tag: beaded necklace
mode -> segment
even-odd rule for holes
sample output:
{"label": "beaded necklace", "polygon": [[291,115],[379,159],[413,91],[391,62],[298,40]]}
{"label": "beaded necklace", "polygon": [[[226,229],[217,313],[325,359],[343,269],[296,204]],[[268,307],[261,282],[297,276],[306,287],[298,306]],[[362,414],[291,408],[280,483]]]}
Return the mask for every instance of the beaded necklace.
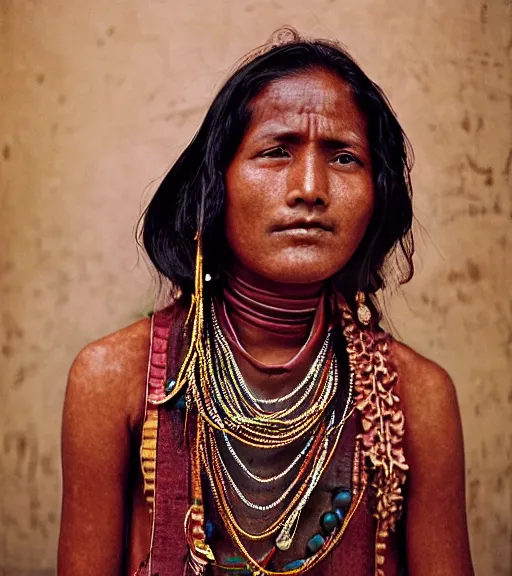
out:
{"label": "beaded necklace", "polygon": [[[257,448],[282,448],[294,442],[315,428],[336,396],[337,390],[337,378],[329,377],[333,361],[332,345],[329,345],[327,354],[318,355],[321,361],[314,361],[315,368],[310,384],[301,397],[290,406],[274,412],[269,412],[250,402],[237,374],[236,364],[232,355],[227,353],[227,345],[220,331],[216,333],[214,324],[214,337],[210,336],[210,329],[206,328],[203,346],[204,356],[201,360],[200,368],[201,380],[209,385],[200,384],[195,370],[189,370],[188,405],[195,404],[201,418],[210,426],[236,438],[247,445]],[[212,341],[219,345],[212,345]]]}
{"label": "beaded necklace", "polygon": [[237,379],[245,394],[252,404],[257,406],[264,405],[273,405],[285,402],[289,400],[295,396],[312,381],[320,363],[324,360],[330,344],[331,335],[329,331],[320,351],[303,380],[287,394],[283,396],[275,398],[265,399],[255,397],[246,384],[229,346],[220,327],[216,316],[215,309],[212,301],[212,320],[215,336],[214,345],[221,348],[222,351],[227,357],[234,368]]}
{"label": "beaded necklace", "polygon": [[[290,548],[303,510],[333,455],[340,438],[351,405],[354,375],[350,373],[348,397],[341,417],[337,422],[334,406],[338,394],[339,374],[330,331],[306,376],[291,392],[277,399],[275,403],[291,403],[280,410],[268,411],[253,394],[244,379],[220,328],[212,305],[209,321],[205,322],[203,349],[203,363],[199,364],[199,374],[204,374],[204,380],[198,381],[196,371],[188,371],[187,405],[196,407],[198,414],[198,444],[200,466],[207,476],[217,509],[228,533],[241,550],[247,550],[240,538],[259,541],[275,537],[275,547],[282,550]],[[275,501],[265,504],[257,504],[248,499],[236,484],[219,450],[218,437],[234,452],[228,437],[234,437],[247,446],[266,450],[284,447],[304,437],[305,446],[285,470],[269,478],[262,478],[267,482],[277,481],[302,460],[299,470],[289,485]],[[266,528],[255,534],[247,531],[234,516],[230,495],[236,495],[244,505],[258,512],[267,512],[285,506]],[[266,570],[249,554],[245,554],[250,565],[257,570]],[[242,469],[256,480],[261,480],[242,463]],[[232,460],[238,465],[242,462],[238,456]],[[293,489],[295,495],[290,498]]]}
{"label": "beaded necklace", "polygon": [[286,476],[290,471],[294,469],[300,460],[308,451],[313,441],[313,437],[309,438],[305,446],[298,454],[285,470],[271,477],[264,478],[255,474],[249,470],[239,457],[232,445],[227,434],[223,433],[223,439],[233,459],[247,476],[259,483],[265,484],[270,482],[274,482]]}
{"label": "beaded necklace", "polygon": [[[337,303],[351,369],[355,376],[355,408],[361,412],[363,431],[358,437],[365,466],[361,468],[362,486],[347,513],[345,523],[317,548],[315,554],[282,572],[269,571],[250,556],[241,538],[261,539],[277,533],[276,546],[285,549],[291,542],[303,507],[334,453],[329,447],[332,436],[335,445],[339,440],[344,421],[337,422],[327,434],[337,390],[329,375],[333,358],[332,347],[314,372],[319,382],[296,402],[304,400],[305,412],[286,409],[268,413],[241,391],[235,368],[226,355],[212,343],[214,333],[204,320],[202,284],[202,259],[201,238],[199,234],[195,276],[195,291],[189,316],[194,318],[190,345],[176,380],[167,388],[149,394],[147,401],[155,407],[175,397],[186,387],[186,413],[197,413],[195,439],[191,446],[191,504],[185,519],[185,530],[189,551],[187,574],[202,575],[209,563],[215,563],[213,552],[205,541],[201,478],[201,472],[211,473],[210,483],[214,499],[229,535],[247,559],[254,575],[299,574],[321,561],[338,541],[361,500],[369,477],[377,495],[376,516],[378,522],[375,552],[375,574],[381,576],[387,538],[400,516],[403,497],[401,491],[407,469],[403,451],[404,418],[393,390],[397,375],[389,354],[390,339],[371,326],[365,328],[355,322],[350,309],[339,294]],[[222,467],[215,459],[216,430],[249,446],[262,449],[288,446],[298,437],[314,437],[298,473],[303,480],[297,492],[278,519],[261,534],[251,535],[246,533],[233,516],[228,499],[224,497]],[[215,374],[222,374],[222,382],[231,382],[231,389],[224,395],[209,388]],[[148,435],[154,420],[147,419]],[[143,444],[142,450],[143,466],[145,461]],[[152,489],[148,481],[148,496]],[[149,464],[154,455],[147,458]]]}

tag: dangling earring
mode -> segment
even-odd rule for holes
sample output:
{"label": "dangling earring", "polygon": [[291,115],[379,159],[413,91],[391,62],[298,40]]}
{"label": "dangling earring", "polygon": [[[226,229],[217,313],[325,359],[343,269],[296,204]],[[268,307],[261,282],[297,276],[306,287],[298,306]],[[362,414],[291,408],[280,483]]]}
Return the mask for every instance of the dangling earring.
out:
{"label": "dangling earring", "polygon": [[181,365],[176,381],[176,383],[172,390],[166,397],[166,401],[173,397],[177,397],[184,387],[187,382],[187,376],[190,370],[195,366],[198,357],[202,352],[202,339],[204,327],[203,294],[203,263],[202,240],[201,235],[198,231],[195,238],[196,242],[196,256],[194,286],[194,291],[185,324],[187,326],[192,319],[192,328],[189,348]]}
{"label": "dangling earring", "polygon": [[363,291],[358,291],[356,294],[357,312],[357,316],[360,323],[366,326],[370,325],[372,317],[370,309],[365,303],[365,295]]}
{"label": "dangling earring", "polygon": [[[204,527],[205,522],[201,478],[201,460],[200,453],[203,436],[203,422],[198,415],[195,443],[191,460],[191,476],[190,480],[191,502],[185,518],[185,531],[189,552],[187,561],[188,573],[198,576],[204,575],[209,562],[215,562],[215,557],[210,547],[206,542]],[[204,318],[203,282],[211,279],[210,275],[203,276],[203,257],[201,232],[197,232],[195,239],[197,243],[195,268],[194,291],[187,321],[193,318],[192,330],[190,347],[184,360],[178,376],[178,385],[181,389],[196,370],[196,364],[203,367],[205,363],[205,355],[203,343]],[[187,417],[193,401],[193,395],[190,388],[196,384],[192,383],[187,392],[186,402],[187,408]]]}

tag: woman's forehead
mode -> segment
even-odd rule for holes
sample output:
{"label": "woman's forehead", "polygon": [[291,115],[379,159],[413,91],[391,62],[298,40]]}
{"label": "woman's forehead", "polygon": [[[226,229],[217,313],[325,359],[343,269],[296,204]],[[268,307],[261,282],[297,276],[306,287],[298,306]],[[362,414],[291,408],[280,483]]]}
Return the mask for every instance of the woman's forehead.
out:
{"label": "woman's forehead", "polygon": [[252,101],[252,120],[249,130],[255,135],[262,136],[278,128],[282,129],[287,126],[294,128],[314,124],[335,130],[349,129],[355,132],[366,131],[366,120],[364,114],[359,110],[350,86],[336,74],[322,69],[313,70],[277,80],[266,86]]}
{"label": "woman's forehead", "polygon": [[269,107],[275,110],[285,110],[291,107],[299,107],[300,111],[316,113],[337,109],[340,104],[355,104],[351,86],[335,73],[322,69],[313,69],[272,81],[257,95],[251,100],[254,112],[262,112]]}

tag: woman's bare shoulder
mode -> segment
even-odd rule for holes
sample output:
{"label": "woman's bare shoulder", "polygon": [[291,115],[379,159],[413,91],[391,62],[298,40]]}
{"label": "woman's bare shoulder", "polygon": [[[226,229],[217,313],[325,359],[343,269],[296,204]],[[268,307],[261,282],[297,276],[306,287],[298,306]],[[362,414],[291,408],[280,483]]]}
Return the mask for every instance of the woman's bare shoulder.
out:
{"label": "woman's bare shoulder", "polygon": [[409,460],[421,460],[422,464],[438,465],[443,459],[447,462],[454,462],[455,458],[461,456],[462,448],[462,434],[460,414],[455,386],[451,377],[441,366],[402,343],[394,341],[391,348],[398,375],[398,393],[405,417],[406,426],[405,447]]}
{"label": "woman's bare shoulder", "polygon": [[[398,392],[405,418],[404,453],[409,466],[406,505],[407,554],[409,571],[415,574],[446,574],[473,575],[467,528],[465,497],[465,470],[462,428],[455,386],[450,376],[441,366],[402,343],[394,341],[391,348],[398,375]],[[434,550],[435,554],[424,553]]]}
{"label": "woman's bare shoulder", "polygon": [[[62,436],[63,501],[59,554],[59,574],[121,574],[122,545],[127,517],[126,492],[134,446],[138,446],[144,413],[145,388],[151,328],[149,320],[144,319],[89,344],[80,351],[70,368],[63,413]],[[81,552],[76,554],[77,545]],[[104,521],[98,523],[100,516]]]}
{"label": "woman's bare shoulder", "polygon": [[74,360],[69,373],[67,396],[77,401],[93,405],[99,402],[108,404],[123,412],[130,428],[139,427],[144,411],[145,386],[149,354],[151,324],[150,319],[144,318],[130,325],[90,343],[81,350]]}
{"label": "woman's bare shoulder", "polygon": [[451,405],[456,398],[455,386],[448,372],[438,364],[417,352],[405,344],[396,340],[392,340],[391,348],[392,356],[398,372],[399,394],[405,404],[421,404],[423,413],[440,402],[448,401]]}

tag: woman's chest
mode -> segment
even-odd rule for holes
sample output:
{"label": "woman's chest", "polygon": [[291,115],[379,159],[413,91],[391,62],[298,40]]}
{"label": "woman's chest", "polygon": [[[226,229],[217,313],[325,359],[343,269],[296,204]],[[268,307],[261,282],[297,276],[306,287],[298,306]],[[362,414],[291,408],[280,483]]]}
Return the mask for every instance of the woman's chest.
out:
{"label": "woman's chest", "polygon": [[[220,488],[212,482],[212,477],[205,476],[203,487],[207,533],[216,557],[216,562],[225,568],[217,570],[219,574],[244,567],[248,564],[244,558],[249,556],[268,569],[275,570],[289,569],[321,552],[322,548],[328,548],[333,537],[345,531],[357,507],[361,488],[359,454],[355,449],[355,433],[351,422],[345,436],[341,436],[314,489],[304,500],[303,496],[310,480],[293,461],[294,450],[274,454],[270,462],[266,462],[246,451],[233,450],[237,458],[226,466],[228,481],[221,489],[227,494],[227,500],[219,504],[217,494]],[[227,460],[231,453],[225,449],[222,456]]]}

